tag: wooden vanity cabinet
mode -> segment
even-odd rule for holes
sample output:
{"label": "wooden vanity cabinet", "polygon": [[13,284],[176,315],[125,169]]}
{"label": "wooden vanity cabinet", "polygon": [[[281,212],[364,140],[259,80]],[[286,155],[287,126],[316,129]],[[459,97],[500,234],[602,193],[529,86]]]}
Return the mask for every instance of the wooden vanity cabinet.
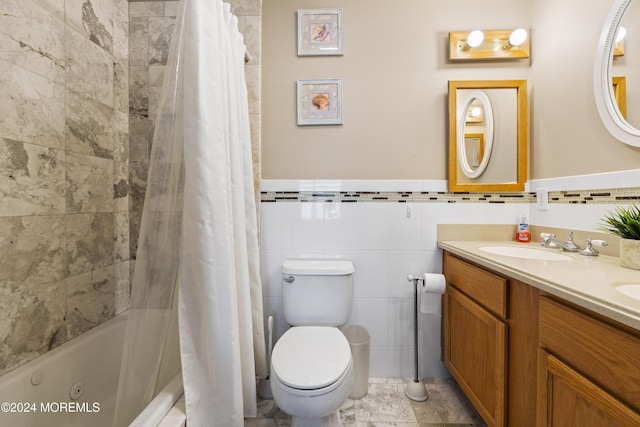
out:
{"label": "wooden vanity cabinet", "polygon": [[592,426],[604,427],[613,426],[640,426],[640,335],[636,331],[549,295],[542,295],[540,299],[539,335],[538,402],[537,427]]}
{"label": "wooden vanity cabinet", "polygon": [[447,283],[443,301],[443,348],[445,365],[489,427],[516,426],[521,427],[534,426],[536,411],[535,400],[536,378],[538,293],[537,289],[487,270],[444,251],[443,270]]}

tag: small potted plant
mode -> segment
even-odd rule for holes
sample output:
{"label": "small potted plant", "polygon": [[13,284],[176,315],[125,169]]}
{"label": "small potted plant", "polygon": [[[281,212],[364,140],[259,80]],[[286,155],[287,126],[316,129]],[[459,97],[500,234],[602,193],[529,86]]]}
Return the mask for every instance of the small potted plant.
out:
{"label": "small potted plant", "polygon": [[640,269],[640,210],[635,204],[628,207],[617,207],[615,211],[604,216],[602,229],[620,237],[620,253],[621,265],[628,268]]}

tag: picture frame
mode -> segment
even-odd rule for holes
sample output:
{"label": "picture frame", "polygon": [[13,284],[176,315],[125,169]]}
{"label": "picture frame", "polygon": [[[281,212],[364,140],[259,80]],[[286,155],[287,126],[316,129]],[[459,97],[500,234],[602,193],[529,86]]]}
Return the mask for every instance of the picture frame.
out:
{"label": "picture frame", "polygon": [[338,125],[343,124],[342,103],[343,83],[343,79],[322,79],[318,80],[297,80],[297,125]]}
{"label": "picture frame", "polygon": [[343,8],[335,9],[298,9],[298,56],[339,55],[343,55]]}

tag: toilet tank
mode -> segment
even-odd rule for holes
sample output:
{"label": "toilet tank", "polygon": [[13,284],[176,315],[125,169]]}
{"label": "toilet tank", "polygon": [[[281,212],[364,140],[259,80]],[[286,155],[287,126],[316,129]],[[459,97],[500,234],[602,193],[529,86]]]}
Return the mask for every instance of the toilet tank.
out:
{"label": "toilet tank", "polygon": [[285,320],[292,326],[338,326],[346,324],[351,313],[353,290],[353,274],[355,270],[353,263],[347,260],[284,260],[282,267],[283,303]]}

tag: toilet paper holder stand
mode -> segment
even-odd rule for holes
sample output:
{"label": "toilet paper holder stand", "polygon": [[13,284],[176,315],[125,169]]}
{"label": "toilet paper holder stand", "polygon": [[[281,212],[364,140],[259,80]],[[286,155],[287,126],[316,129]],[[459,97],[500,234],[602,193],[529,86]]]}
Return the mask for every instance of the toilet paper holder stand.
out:
{"label": "toilet paper holder stand", "polygon": [[414,347],[415,369],[415,373],[414,380],[409,382],[405,387],[405,393],[409,399],[416,401],[424,401],[428,399],[428,394],[425,385],[421,383],[418,377],[419,374],[418,342],[418,313],[419,309],[418,307],[419,303],[418,296],[418,285],[422,282],[424,285],[424,278],[408,275],[406,279],[410,282],[413,282],[415,290],[414,301],[414,320],[415,324],[414,329]]}

